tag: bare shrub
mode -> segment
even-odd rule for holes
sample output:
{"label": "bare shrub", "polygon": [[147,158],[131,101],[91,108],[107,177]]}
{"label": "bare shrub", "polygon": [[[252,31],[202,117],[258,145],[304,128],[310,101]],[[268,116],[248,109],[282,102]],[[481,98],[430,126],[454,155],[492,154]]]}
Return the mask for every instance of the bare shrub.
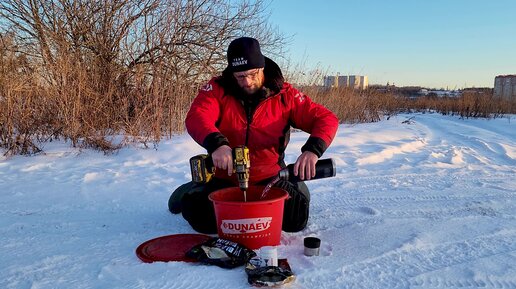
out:
{"label": "bare shrub", "polygon": [[[0,77],[0,122],[0,145],[7,149],[7,154],[38,152],[38,141],[56,137],[67,139],[74,146],[92,147],[105,151],[111,151],[129,142],[138,141],[146,145],[183,130],[184,116],[200,84],[225,67],[225,51],[230,40],[243,35],[250,35],[260,39],[266,51],[272,54],[279,53],[286,39],[265,22],[263,1],[188,0],[184,1],[132,0],[109,1],[63,0],[52,1],[38,0],[5,0],[0,3],[0,33],[2,40],[0,51],[2,73]],[[115,143],[110,136],[124,134],[123,142]]]}
{"label": "bare shrub", "polygon": [[34,84],[34,82],[30,75],[33,68],[28,62],[26,58],[15,53],[17,47],[14,41],[12,34],[0,34],[0,147],[4,148],[8,154],[15,153],[32,154],[40,151],[35,143],[38,139],[32,138],[36,135],[38,138],[37,130],[43,130],[47,132],[51,132],[51,126],[43,121],[52,112],[42,104],[41,93]]}

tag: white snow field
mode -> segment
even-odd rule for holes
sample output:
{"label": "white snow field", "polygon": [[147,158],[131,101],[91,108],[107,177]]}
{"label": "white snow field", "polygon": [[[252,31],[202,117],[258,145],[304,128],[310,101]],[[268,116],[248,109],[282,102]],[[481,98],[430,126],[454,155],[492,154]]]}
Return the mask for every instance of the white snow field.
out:
{"label": "white snow field", "polygon": [[[436,114],[403,114],[375,123],[340,126],[337,137],[322,158],[335,158],[338,169],[337,177],[307,182],[312,194],[311,215],[307,229],[297,233],[283,233],[278,257],[287,258],[297,278],[287,288],[516,288],[516,116],[496,119],[464,119]],[[0,157],[0,288],[38,289],[43,288],[250,288],[243,267],[230,270],[194,263],[172,262],[142,263],[134,253],[137,246],[147,240],[170,234],[195,233],[180,215],[171,215],[166,203],[174,188],[190,180],[188,158],[205,151],[186,134],[161,142],[157,149],[125,148],[109,156],[96,151],[74,149],[59,141],[45,145],[45,153],[35,156]],[[307,236],[318,236],[322,241],[320,256],[307,257],[303,255],[303,239]],[[287,164],[295,161],[307,134],[294,132],[286,156]]]}

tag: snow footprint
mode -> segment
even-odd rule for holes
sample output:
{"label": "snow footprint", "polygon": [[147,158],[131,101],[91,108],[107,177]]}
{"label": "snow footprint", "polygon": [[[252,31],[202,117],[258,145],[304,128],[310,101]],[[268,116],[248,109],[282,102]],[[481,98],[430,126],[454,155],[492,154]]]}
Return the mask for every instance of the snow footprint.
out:
{"label": "snow footprint", "polygon": [[381,212],[376,209],[371,207],[359,207],[357,211],[364,214],[369,215],[376,216],[374,215],[379,215],[380,213]]}

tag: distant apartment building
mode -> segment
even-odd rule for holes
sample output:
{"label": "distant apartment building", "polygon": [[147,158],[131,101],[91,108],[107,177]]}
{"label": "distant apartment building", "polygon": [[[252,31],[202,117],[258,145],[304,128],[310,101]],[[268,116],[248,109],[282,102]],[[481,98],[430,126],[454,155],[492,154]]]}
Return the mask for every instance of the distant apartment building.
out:
{"label": "distant apartment building", "polygon": [[331,87],[335,88],[342,87],[351,87],[355,89],[366,89],[368,86],[368,77],[366,76],[352,75],[345,76],[341,76],[337,75],[338,76],[325,76],[324,79],[324,86],[327,87]]}
{"label": "distant apartment building", "polygon": [[495,77],[494,88],[494,96],[499,97],[506,98],[510,100],[515,100],[516,98],[516,75],[500,75]]}
{"label": "distant apartment building", "polygon": [[324,87],[338,87],[338,76],[324,76]]}

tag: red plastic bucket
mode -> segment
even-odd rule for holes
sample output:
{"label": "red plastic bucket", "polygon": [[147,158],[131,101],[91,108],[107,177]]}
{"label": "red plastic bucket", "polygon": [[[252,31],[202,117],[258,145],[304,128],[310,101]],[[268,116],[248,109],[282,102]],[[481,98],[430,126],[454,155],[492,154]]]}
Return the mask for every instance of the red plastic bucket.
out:
{"label": "red plastic bucket", "polygon": [[247,192],[247,202],[244,202],[243,192],[237,187],[233,187],[219,190],[214,192],[209,195],[209,199],[213,202],[217,222],[218,236],[241,244],[251,249],[257,249],[263,246],[274,246],[280,244],[283,216],[284,202],[288,195],[287,191],[277,188],[272,188],[263,199],[260,199],[264,187],[258,186],[252,186]]}

